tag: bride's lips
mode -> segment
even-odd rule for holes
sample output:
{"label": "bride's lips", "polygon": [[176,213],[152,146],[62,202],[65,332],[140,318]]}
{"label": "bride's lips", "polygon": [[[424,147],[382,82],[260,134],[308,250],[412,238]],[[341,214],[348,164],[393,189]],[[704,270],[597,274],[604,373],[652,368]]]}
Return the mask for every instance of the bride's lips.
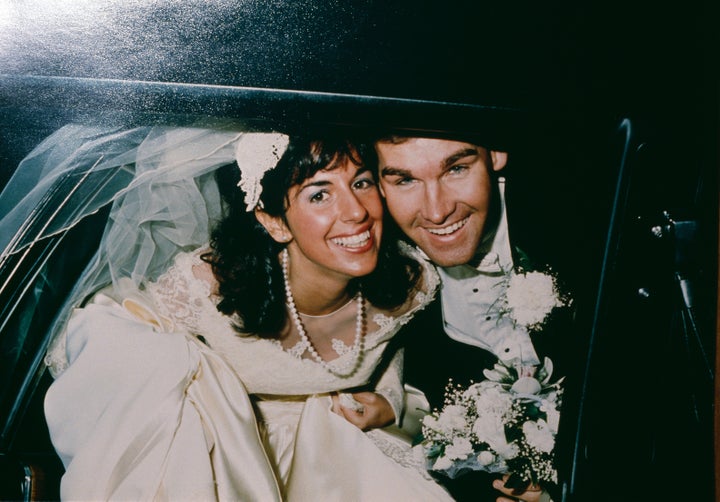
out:
{"label": "bride's lips", "polygon": [[424,227],[428,232],[434,236],[443,237],[451,235],[463,228],[468,221],[469,220],[469,216],[461,220],[452,224],[443,227],[437,228],[432,228]]}
{"label": "bride's lips", "polygon": [[331,238],[330,241],[337,246],[350,251],[365,251],[373,245],[374,240],[369,229],[363,231],[352,235]]}

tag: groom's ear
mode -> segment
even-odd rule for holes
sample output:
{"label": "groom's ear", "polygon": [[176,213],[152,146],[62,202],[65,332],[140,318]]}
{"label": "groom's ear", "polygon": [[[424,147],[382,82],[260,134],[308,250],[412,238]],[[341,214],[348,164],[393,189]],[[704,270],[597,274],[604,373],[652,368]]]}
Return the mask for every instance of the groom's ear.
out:
{"label": "groom's ear", "polygon": [[292,240],[293,236],[282,217],[278,216],[273,216],[258,208],[254,212],[255,216],[258,221],[267,231],[274,240],[279,243],[287,243]]}
{"label": "groom's ear", "polygon": [[508,159],[508,153],[506,152],[496,151],[492,150],[490,154],[492,162],[492,169],[495,171],[499,171],[503,169],[507,163]]}

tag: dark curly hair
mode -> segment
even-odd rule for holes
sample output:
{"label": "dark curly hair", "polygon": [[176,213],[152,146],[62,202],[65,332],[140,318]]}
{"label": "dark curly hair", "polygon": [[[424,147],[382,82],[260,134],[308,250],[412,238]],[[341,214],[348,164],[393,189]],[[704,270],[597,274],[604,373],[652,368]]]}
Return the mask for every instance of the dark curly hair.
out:
{"label": "dark curly hair", "polygon": [[[225,204],[225,214],[213,232],[210,244],[211,250],[202,257],[210,265],[219,284],[220,301],[217,309],[227,315],[237,315],[240,321],[236,327],[242,333],[252,333],[265,338],[277,338],[287,319],[283,275],[278,255],[285,245],[275,241],[258,221],[252,211],[246,211],[243,191],[236,187],[240,171],[235,163],[218,169],[216,176]],[[298,136],[291,138],[289,146],[274,169],[267,172],[263,178],[261,199],[263,210],[270,215],[284,218],[289,203],[287,195],[290,188],[301,183],[323,169],[332,170],[348,161],[362,167],[363,150],[372,147],[338,138],[311,138]],[[349,293],[361,292],[369,302],[378,307],[388,309],[397,308],[405,302],[416,286],[421,274],[419,263],[399,252],[397,232],[391,224],[383,234],[376,268],[370,275],[350,280]]]}

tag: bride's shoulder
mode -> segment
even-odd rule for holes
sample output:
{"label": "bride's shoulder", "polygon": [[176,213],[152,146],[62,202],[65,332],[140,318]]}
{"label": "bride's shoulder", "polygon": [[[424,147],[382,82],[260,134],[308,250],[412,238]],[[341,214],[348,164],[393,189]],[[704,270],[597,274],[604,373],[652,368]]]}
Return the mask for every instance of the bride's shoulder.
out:
{"label": "bride's shoulder", "polygon": [[153,284],[160,285],[166,288],[191,290],[203,296],[209,297],[215,294],[217,290],[217,282],[214,276],[211,265],[202,258],[209,253],[210,249],[206,246],[189,251],[184,251],[177,254],[172,263],[167,269]]}

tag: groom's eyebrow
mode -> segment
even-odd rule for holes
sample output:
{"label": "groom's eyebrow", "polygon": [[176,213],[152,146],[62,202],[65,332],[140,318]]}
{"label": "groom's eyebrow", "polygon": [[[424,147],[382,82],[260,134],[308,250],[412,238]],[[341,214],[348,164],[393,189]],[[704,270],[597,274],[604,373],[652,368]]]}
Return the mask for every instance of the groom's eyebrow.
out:
{"label": "groom's eyebrow", "polygon": [[444,162],[444,163],[447,168],[459,160],[466,157],[474,156],[478,155],[478,150],[475,148],[465,148],[447,157]]}

